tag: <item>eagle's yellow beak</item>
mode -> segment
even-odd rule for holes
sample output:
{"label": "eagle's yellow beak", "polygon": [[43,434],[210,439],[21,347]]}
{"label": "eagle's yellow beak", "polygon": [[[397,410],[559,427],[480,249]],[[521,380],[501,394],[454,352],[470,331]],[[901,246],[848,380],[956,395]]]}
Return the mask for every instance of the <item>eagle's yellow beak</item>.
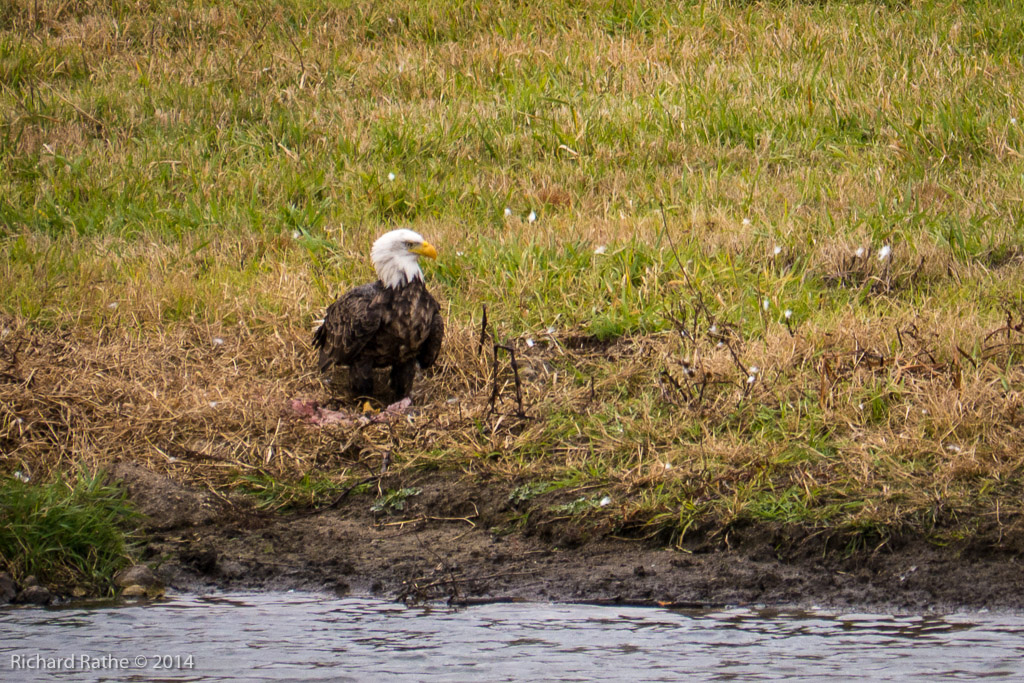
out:
{"label": "eagle's yellow beak", "polygon": [[433,246],[427,242],[423,242],[423,243],[410,249],[411,252],[419,255],[428,257],[432,259],[437,259],[437,252],[434,246]]}

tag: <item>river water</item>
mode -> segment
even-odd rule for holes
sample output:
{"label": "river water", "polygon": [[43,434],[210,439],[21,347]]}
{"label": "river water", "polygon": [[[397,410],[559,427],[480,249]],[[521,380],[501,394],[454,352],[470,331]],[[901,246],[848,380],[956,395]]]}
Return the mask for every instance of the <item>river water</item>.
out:
{"label": "river water", "polygon": [[545,680],[821,680],[826,678],[884,680],[976,679],[982,677],[1024,678],[1024,616],[993,613],[898,615],[757,609],[693,610],[553,604],[492,604],[453,609],[441,606],[414,607],[368,598],[336,598],[308,592],[177,595],[152,605],[0,609],[0,681],[102,681],[403,680],[460,681]]}

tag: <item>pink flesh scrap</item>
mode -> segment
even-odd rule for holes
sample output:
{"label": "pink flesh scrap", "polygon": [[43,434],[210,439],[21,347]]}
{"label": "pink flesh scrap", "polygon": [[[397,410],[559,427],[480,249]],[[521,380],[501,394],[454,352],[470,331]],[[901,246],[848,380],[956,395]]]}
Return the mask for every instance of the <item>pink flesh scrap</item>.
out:
{"label": "pink flesh scrap", "polygon": [[363,424],[387,422],[405,413],[412,404],[411,399],[407,397],[401,400],[391,404],[379,413],[371,416],[365,416],[343,411],[330,410],[322,406],[317,402],[297,399],[291,399],[290,404],[290,409],[305,421],[318,426],[338,424],[345,426],[351,426],[357,423]]}

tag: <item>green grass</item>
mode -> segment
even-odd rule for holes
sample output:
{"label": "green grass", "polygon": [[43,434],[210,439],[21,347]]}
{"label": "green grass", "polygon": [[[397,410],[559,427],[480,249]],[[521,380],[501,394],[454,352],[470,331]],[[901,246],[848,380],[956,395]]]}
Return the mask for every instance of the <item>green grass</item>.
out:
{"label": "green grass", "polygon": [[[339,492],[337,484],[329,478],[315,474],[308,473],[295,480],[273,477],[262,473],[254,475],[239,475],[233,483],[233,488],[240,493],[250,496],[257,503],[257,507],[268,510],[283,510],[308,508],[329,503]],[[356,487],[351,493],[365,493],[365,487]]]}
{"label": "green grass", "polygon": [[[101,373],[122,362],[109,341],[161,358],[184,336],[193,347],[96,392],[113,398],[129,391],[150,434],[131,454],[159,463],[153,443],[182,436],[150,415],[187,419],[180,429],[227,460],[271,469],[251,486],[270,507],[317,500],[360,468],[331,459],[334,442],[296,433],[278,458],[277,406],[263,400],[324,391],[309,373],[308,327],[339,292],[373,276],[366,255],[374,236],[395,225],[411,225],[439,247],[441,258],[425,267],[429,285],[443,302],[450,332],[441,370],[420,384],[440,435],[424,422],[386,434],[367,431],[356,446],[409,462],[515,479],[607,487],[617,505],[589,511],[624,527],[666,525],[677,537],[707,521],[765,520],[858,530],[905,525],[924,531],[1018,506],[1024,483],[1019,322],[1024,312],[1024,68],[1018,48],[1024,11],[1010,3],[569,2],[523,3],[319,2],[15,2],[0,9],[0,307],[25,334],[68,334],[102,357]],[[484,304],[495,335],[553,371],[526,382],[527,424],[510,425],[489,412],[490,363],[473,355]],[[23,396],[1,424],[29,460],[57,463],[57,436],[25,437],[12,420],[43,410]],[[237,341],[230,364],[201,345],[215,333]],[[180,367],[198,371],[194,397],[180,395]],[[214,395],[231,397],[232,413],[201,414]],[[937,496],[956,516],[928,516]],[[105,454],[127,448],[109,437]]]}
{"label": "green grass", "polygon": [[69,590],[80,588],[92,593],[111,592],[114,572],[131,563],[130,531],[136,516],[121,490],[105,484],[103,474],[81,475],[71,480],[59,478],[47,483],[26,483],[14,478],[0,478],[0,558],[3,568],[19,581],[34,574],[41,583]]}

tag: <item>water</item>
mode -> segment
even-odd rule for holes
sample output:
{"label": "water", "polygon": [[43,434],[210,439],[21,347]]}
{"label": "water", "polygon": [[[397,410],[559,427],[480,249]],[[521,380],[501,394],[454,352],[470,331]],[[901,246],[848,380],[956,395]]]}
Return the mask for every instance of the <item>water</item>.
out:
{"label": "water", "polygon": [[112,681],[387,680],[495,681],[506,680],[757,680],[761,679],[818,680],[829,677],[887,680],[998,677],[1024,677],[1024,616],[983,613],[905,616],[740,609],[711,611],[553,604],[493,604],[465,608],[413,607],[367,598],[339,598],[292,592],[272,594],[175,595],[165,602],[145,606],[0,609],[0,680]]}

